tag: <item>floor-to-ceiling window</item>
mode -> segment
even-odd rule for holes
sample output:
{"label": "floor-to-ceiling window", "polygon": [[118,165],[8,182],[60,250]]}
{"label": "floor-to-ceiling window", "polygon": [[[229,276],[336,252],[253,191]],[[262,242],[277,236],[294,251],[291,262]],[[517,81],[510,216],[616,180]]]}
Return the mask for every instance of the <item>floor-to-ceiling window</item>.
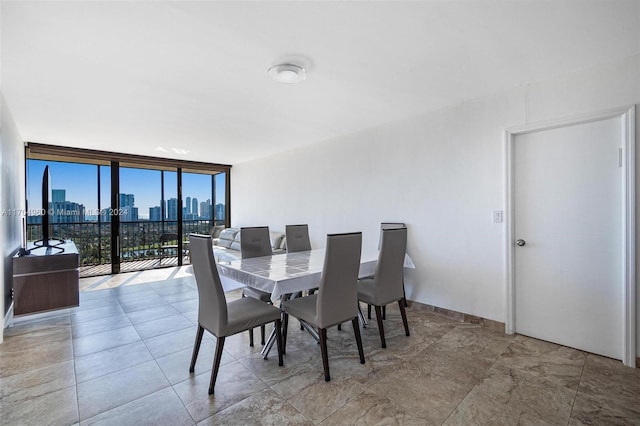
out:
{"label": "floor-to-ceiling window", "polygon": [[121,271],[146,269],[154,267],[158,256],[160,237],[163,233],[162,221],[158,214],[161,210],[162,190],[162,170],[119,166],[119,191],[117,195],[118,202],[119,230],[120,242],[119,246],[120,250],[119,254]]}
{"label": "floor-to-ceiling window", "polygon": [[[209,233],[214,224],[228,225],[228,172],[231,166],[170,160],[32,144],[27,147],[26,175],[28,215],[26,219],[27,241],[32,243],[42,238],[42,208],[49,210],[50,234],[52,238],[73,240],[79,249],[81,260],[81,275],[86,276],[178,265],[188,262],[188,234],[193,233]],[[48,206],[42,207],[42,178],[46,166],[49,166],[50,188]],[[173,235],[177,238],[170,242],[178,247],[163,250],[162,241]]]}
{"label": "floor-to-ceiling window", "polygon": [[110,271],[112,262],[111,255],[112,242],[111,241],[111,226],[110,215],[106,214],[107,210],[110,205],[111,197],[111,169],[110,165],[98,165],[99,189],[99,204],[97,214],[97,220],[99,224],[99,232],[98,237],[99,241],[98,252],[98,262],[89,262],[85,260],[85,265],[92,266],[108,265],[109,267],[102,268],[106,274]]}
{"label": "floor-to-ceiling window", "polygon": [[188,172],[183,171],[182,176],[183,212],[183,233],[185,236],[191,233],[195,233],[204,234],[208,233],[213,224],[212,220],[213,202],[213,176],[209,174]]}
{"label": "floor-to-ceiling window", "polygon": [[224,225],[227,221],[229,214],[229,206],[227,202],[227,173],[223,172],[213,175],[213,195],[214,215],[215,225]]}

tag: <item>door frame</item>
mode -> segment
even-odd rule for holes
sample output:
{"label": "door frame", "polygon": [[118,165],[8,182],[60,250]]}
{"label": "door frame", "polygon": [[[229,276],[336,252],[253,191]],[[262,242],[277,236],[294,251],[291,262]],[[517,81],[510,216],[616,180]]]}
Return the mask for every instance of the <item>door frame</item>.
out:
{"label": "door frame", "polygon": [[505,330],[506,334],[513,334],[516,328],[515,303],[515,295],[514,240],[515,236],[514,199],[514,145],[516,136],[540,131],[620,117],[622,124],[622,167],[623,171],[622,188],[622,233],[623,249],[622,294],[623,298],[622,327],[623,344],[622,361],[624,365],[635,367],[636,361],[636,212],[636,200],[635,109],[635,105],[597,112],[585,114],[554,120],[512,127],[505,130],[504,152],[505,156],[505,221],[506,228],[504,244],[505,250],[506,299]]}

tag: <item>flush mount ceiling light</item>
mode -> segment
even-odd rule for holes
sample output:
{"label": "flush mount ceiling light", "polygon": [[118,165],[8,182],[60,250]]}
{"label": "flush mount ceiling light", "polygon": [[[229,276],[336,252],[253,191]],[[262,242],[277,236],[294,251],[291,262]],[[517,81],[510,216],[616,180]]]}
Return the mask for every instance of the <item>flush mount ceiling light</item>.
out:
{"label": "flush mount ceiling light", "polygon": [[289,63],[285,63],[272,66],[268,69],[268,73],[271,78],[280,83],[287,84],[292,84],[300,82],[306,79],[306,71],[303,67]]}

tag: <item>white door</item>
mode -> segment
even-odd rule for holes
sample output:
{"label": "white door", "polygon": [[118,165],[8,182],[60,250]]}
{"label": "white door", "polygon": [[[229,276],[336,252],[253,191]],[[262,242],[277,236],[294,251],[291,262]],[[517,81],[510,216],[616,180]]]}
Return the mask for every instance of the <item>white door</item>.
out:
{"label": "white door", "polygon": [[514,142],[514,238],[522,242],[514,248],[515,286],[515,332],[621,360],[623,349],[623,227],[623,170],[621,162],[622,134],[621,117],[603,120],[517,135]]}

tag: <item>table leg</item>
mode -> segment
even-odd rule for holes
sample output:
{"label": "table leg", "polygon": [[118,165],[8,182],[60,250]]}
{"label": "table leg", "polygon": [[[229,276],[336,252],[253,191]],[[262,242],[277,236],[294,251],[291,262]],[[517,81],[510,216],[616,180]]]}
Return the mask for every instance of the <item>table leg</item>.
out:
{"label": "table leg", "polygon": [[[266,361],[268,355],[276,340],[276,331],[275,326],[272,330],[261,351],[261,354]],[[284,328],[282,338],[283,336],[283,354],[285,353],[286,349],[285,345],[287,329],[285,327],[287,327],[286,322],[287,324],[288,320],[285,321],[284,311],[281,315],[282,322]],[[286,294],[282,296],[282,300],[287,300],[291,298],[291,294]]]}
{"label": "table leg", "polygon": [[266,360],[270,351],[276,340],[276,332],[275,325],[261,351],[261,354],[265,360]]}
{"label": "table leg", "polygon": [[[271,332],[262,350],[261,349],[261,354],[266,361],[268,355],[276,340],[276,331],[274,326]],[[311,336],[319,343],[320,337],[317,330],[304,321],[300,319],[300,323]]]}
{"label": "table leg", "polygon": [[367,324],[367,322],[361,308],[360,304],[358,302],[358,316],[363,328],[366,328]]}
{"label": "table leg", "polygon": [[320,341],[320,337],[318,333],[317,329],[316,329],[303,320],[299,320],[301,325],[302,325],[309,334],[318,342]]}
{"label": "table leg", "polygon": [[[274,326],[264,346],[261,351],[261,354],[266,361],[268,355],[276,340],[276,331]],[[318,342],[320,341],[320,337],[317,330],[306,322],[299,319],[300,325]],[[283,296],[283,299],[288,300],[292,296],[289,294]]]}

